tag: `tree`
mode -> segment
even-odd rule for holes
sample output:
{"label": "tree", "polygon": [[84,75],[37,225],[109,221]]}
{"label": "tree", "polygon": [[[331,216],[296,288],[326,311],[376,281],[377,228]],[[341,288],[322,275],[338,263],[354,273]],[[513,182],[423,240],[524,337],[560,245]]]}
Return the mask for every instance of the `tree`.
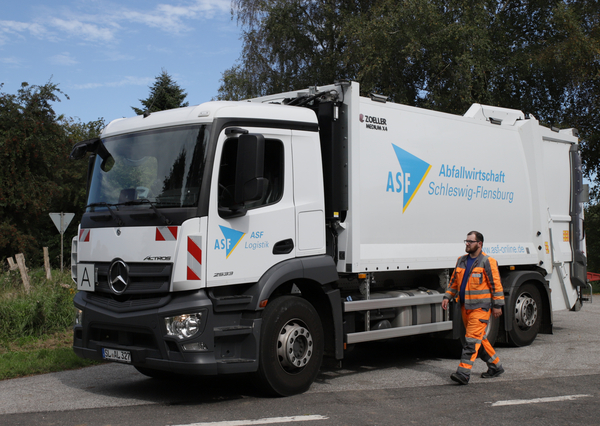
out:
{"label": "tree", "polygon": [[323,1],[301,0],[278,0],[267,2],[255,0],[233,0],[232,5],[243,28],[243,49],[239,64],[224,72],[218,99],[240,99],[315,85],[329,84],[335,80],[350,77],[354,75],[345,71],[343,58],[346,42],[340,31],[344,26],[343,18],[359,8],[361,1],[327,0]]}
{"label": "tree", "polygon": [[69,148],[50,103],[57,101],[62,93],[56,84],[49,82],[42,86],[31,86],[24,82],[16,95],[0,93],[0,155],[3,159],[3,166],[0,170],[0,252],[2,258],[21,252],[31,254],[36,242],[35,236],[31,233],[47,209],[58,190],[58,185],[54,181],[55,166]]}
{"label": "tree", "polygon": [[[98,137],[105,125],[104,119],[100,119],[86,123],[72,118],[61,118],[58,122],[67,141],[66,145],[68,149],[64,152],[65,156],[61,157],[55,168],[54,181],[57,185],[57,189],[48,208],[48,212],[68,212],[75,213],[75,218],[65,232],[63,241],[65,253],[70,253],[71,245],[71,238],[77,234],[77,221],[81,218],[87,203],[87,161],[72,161],[67,157],[73,145],[81,141]],[[37,247],[49,247],[49,257],[53,264],[60,265],[60,236],[51,220],[47,214],[43,214],[39,224],[39,231],[36,235]],[[64,260],[68,265],[69,257],[65,256]]]}
{"label": "tree", "polygon": [[172,78],[163,68],[160,75],[156,77],[154,84],[150,88],[150,93],[148,98],[144,100],[139,100],[145,108],[143,109],[132,107],[137,115],[141,115],[147,112],[154,112],[188,106],[188,102],[183,102],[187,95]]}
{"label": "tree", "polygon": [[78,165],[68,159],[73,144],[82,138],[95,137],[103,125],[102,119],[85,125],[55,114],[51,103],[60,101],[60,95],[69,98],[51,81],[40,87],[23,82],[17,94],[0,93],[0,156],[2,163],[0,170],[0,253],[0,260],[23,251],[31,264],[41,264],[42,247],[54,242],[50,247],[60,252],[56,230],[48,215],[50,211],[81,212],[85,204],[85,164]]}
{"label": "tree", "polygon": [[493,62],[494,52],[493,31],[490,27],[491,17],[495,11],[495,1],[470,2],[457,0],[451,1],[424,1],[408,0],[402,1],[380,0],[348,19],[348,24],[344,30],[349,46],[344,59],[356,65],[356,77],[365,93],[372,92],[388,95],[392,101],[455,113],[464,113],[473,102],[490,103],[490,87],[489,76],[494,67]]}
{"label": "tree", "polygon": [[587,267],[588,271],[597,273],[600,272],[600,204],[589,204],[585,210],[585,231],[587,251]]}

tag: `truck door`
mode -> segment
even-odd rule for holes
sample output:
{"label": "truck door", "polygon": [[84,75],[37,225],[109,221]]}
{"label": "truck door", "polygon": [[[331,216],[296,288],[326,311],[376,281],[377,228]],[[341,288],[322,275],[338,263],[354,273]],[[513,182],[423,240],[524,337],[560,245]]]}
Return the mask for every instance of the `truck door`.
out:
{"label": "truck door", "polygon": [[237,150],[240,134],[224,131],[220,135],[215,157],[215,165],[212,178],[208,226],[208,240],[206,261],[207,267],[207,286],[219,286],[240,283],[255,282],[274,264],[295,256],[295,217],[292,174],[291,130],[244,127],[243,131],[264,136],[264,167],[265,189],[259,199],[244,204],[242,213],[232,215],[230,209],[232,202],[236,172],[238,166]]}
{"label": "truck door", "polygon": [[545,137],[542,147],[544,165],[543,176],[546,193],[549,234],[545,243],[546,253],[550,254],[553,268],[546,277],[550,282],[550,286],[552,290],[552,302],[554,310],[569,309],[574,307],[578,299],[576,284],[571,282],[570,275],[573,258],[571,243],[572,238],[571,229],[572,218],[570,214],[572,186],[570,153],[572,143],[565,143]]}

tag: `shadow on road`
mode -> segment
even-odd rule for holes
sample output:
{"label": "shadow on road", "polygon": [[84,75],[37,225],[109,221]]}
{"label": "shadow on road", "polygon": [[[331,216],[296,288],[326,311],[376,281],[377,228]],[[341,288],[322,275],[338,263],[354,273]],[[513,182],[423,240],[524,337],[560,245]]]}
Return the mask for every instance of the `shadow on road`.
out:
{"label": "shadow on road", "polygon": [[[106,364],[101,366],[83,369],[76,372],[65,373],[59,376],[62,383],[69,388],[78,388],[84,392],[106,397],[142,401],[167,405],[205,404],[241,399],[247,397],[261,398],[266,396],[255,385],[255,378],[251,375],[213,376],[184,376],[163,380],[149,378],[136,371],[133,367],[119,364]],[[418,337],[354,345],[346,351],[345,358],[342,363],[325,360],[316,383],[330,383],[339,377],[348,377],[377,369],[396,368],[400,369],[414,367],[419,361],[452,357],[451,350],[441,341]],[[88,375],[98,376],[95,380]]]}

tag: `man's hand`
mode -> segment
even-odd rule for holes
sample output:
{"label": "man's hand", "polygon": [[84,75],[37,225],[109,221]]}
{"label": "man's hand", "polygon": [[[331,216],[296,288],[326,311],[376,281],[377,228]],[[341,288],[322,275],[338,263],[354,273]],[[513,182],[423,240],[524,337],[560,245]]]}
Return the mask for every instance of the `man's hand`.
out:
{"label": "man's hand", "polygon": [[448,299],[443,299],[442,303],[441,305],[444,310],[447,310],[448,309],[449,301]]}
{"label": "man's hand", "polygon": [[492,314],[495,318],[499,318],[502,314],[502,309],[500,308],[492,308]]}

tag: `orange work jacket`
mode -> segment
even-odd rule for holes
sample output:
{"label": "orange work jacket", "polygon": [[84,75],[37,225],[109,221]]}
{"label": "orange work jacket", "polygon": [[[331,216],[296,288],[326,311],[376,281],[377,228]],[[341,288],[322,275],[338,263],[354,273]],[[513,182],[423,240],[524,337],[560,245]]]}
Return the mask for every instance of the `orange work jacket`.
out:
{"label": "orange work jacket", "polygon": [[461,302],[467,310],[482,308],[488,309],[492,307],[497,308],[504,306],[504,301],[503,290],[496,260],[482,252],[474,261],[470,272],[466,272],[467,257],[469,254],[462,256],[458,259],[455,269],[450,280],[449,286],[445,293],[444,298],[451,300],[455,298],[458,300],[460,288],[465,273],[469,273],[469,278],[465,290],[465,300]]}

